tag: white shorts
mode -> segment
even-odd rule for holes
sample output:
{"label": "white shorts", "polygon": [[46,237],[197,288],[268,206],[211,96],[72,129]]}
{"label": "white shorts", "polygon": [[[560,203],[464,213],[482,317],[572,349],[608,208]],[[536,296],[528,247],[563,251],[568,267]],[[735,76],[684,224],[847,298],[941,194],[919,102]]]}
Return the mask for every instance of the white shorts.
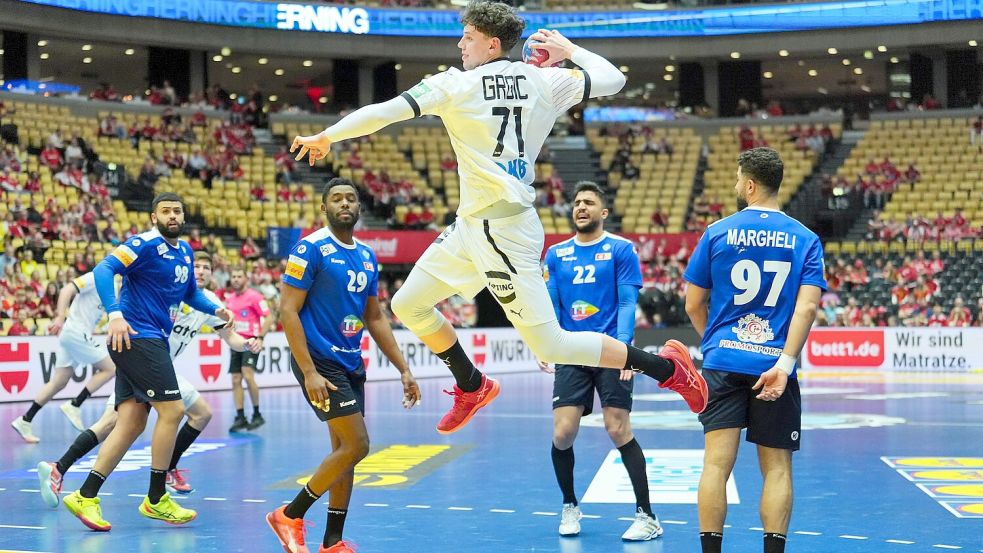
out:
{"label": "white shorts", "polygon": [[[185,378],[181,374],[176,374],[177,380],[182,402],[186,412],[200,397],[200,394],[196,388]],[[111,408],[115,408],[115,393],[112,393],[107,400],[107,406]]]}
{"label": "white shorts", "polygon": [[516,215],[490,220],[471,217],[460,217],[431,244],[418,261],[416,267],[454,288],[464,297],[472,298],[483,288],[488,288],[500,303],[508,318],[514,326],[533,326],[557,320],[546,286],[540,262],[544,244],[544,231],[535,209],[530,208]]}
{"label": "white shorts", "polygon": [[56,367],[76,367],[95,364],[109,357],[105,336],[94,337],[66,325],[59,334],[59,346],[56,356]]}

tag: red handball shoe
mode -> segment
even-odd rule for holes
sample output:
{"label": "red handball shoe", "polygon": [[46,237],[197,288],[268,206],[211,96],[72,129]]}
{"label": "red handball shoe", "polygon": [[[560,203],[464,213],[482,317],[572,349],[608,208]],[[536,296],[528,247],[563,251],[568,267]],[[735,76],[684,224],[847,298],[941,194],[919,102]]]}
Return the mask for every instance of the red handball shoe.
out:
{"label": "red handball shoe", "polygon": [[497,381],[482,374],[481,386],[475,392],[464,392],[455,384],[453,391],[444,390],[445,393],[454,397],[454,403],[451,409],[437,424],[436,429],[440,434],[449,434],[455,432],[466,425],[479,409],[491,403],[498,395],[501,387]]}
{"label": "red handball shoe", "polygon": [[284,515],[285,505],[266,515],[266,519],[270,527],[274,531],[282,546],[287,553],[310,553],[305,544],[305,535],[306,531],[304,519],[292,519]]}
{"label": "red handball shoe", "polygon": [[667,388],[680,394],[685,400],[692,412],[699,414],[705,410],[708,400],[708,388],[705,380],[696,369],[687,347],[677,340],[668,340],[658,355],[673,362],[675,369],[673,376],[658,385],[662,388]]}
{"label": "red handball shoe", "polygon": [[340,541],[330,547],[321,546],[318,553],[355,553],[356,551],[355,544],[345,541]]}

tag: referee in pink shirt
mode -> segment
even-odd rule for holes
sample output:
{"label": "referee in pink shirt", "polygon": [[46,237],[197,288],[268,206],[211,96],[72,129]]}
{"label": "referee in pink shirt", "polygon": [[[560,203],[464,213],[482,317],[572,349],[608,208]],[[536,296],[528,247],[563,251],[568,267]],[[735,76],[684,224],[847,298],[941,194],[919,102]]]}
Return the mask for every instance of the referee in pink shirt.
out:
{"label": "referee in pink shirt", "polygon": [[[224,299],[227,308],[235,314],[235,331],[247,339],[252,338],[262,341],[272,325],[272,318],[266,300],[261,293],[247,286],[248,279],[244,268],[240,266],[231,269],[230,280],[232,290],[226,294]],[[237,411],[235,421],[228,431],[237,432],[245,430],[253,430],[262,426],[265,422],[260,412],[259,401],[259,388],[255,380],[255,370],[259,356],[247,350],[243,352],[231,352],[229,372],[232,376],[232,385],[234,401]],[[244,411],[244,395],[242,385],[243,378],[246,382],[253,407],[252,421],[247,421]]]}

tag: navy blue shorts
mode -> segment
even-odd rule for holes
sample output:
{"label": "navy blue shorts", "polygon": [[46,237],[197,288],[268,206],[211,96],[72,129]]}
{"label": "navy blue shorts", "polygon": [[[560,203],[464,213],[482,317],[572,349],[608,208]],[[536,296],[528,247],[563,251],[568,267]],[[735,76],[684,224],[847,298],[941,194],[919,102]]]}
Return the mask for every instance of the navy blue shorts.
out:
{"label": "navy blue shorts", "polygon": [[592,414],[595,389],[603,407],[611,407],[624,409],[630,411],[632,407],[632,395],[634,379],[626,381],[620,380],[620,371],[612,369],[560,364],[556,366],[553,390],[553,408],[568,406],[584,406],[583,416]]}
{"label": "navy blue shorts", "polygon": [[795,451],[799,450],[801,429],[801,397],[797,379],[789,379],[785,391],[778,400],[772,402],[755,399],[760,392],[750,389],[760,377],[751,375],[704,368],[702,373],[708,385],[709,401],[705,411],[698,416],[706,432],[727,428],[747,428],[746,441],[762,446]]}
{"label": "navy blue shorts", "polygon": [[110,356],[116,367],[115,402],[116,407],[130,398],[135,398],[138,403],[146,403],[181,400],[180,390],[170,355],[168,341],[155,338],[143,338],[139,339],[131,339],[131,348],[118,352],[109,349]]}
{"label": "navy blue shorts", "polygon": [[291,355],[291,366],[294,376],[300,384],[301,390],[307,402],[321,421],[325,422],[331,419],[361,413],[364,417],[364,410],[365,396],[364,389],[366,378],[364,365],[353,371],[348,371],[342,367],[324,360],[313,358],[316,371],[337,387],[337,391],[329,390],[329,410],[325,411],[315,406],[311,403],[304,384],[304,376],[294,357]]}

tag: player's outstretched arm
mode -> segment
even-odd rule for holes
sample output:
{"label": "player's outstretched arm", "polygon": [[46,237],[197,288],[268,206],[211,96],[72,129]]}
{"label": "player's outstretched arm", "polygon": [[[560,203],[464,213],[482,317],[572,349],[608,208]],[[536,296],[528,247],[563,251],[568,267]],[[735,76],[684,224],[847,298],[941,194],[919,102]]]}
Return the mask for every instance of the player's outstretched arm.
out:
{"label": "player's outstretched arm", "polygon": [[617,67],[603,57],[574,44],[556,30],[540,29],[530,37],[540,44],[531,44],[532,48],[549,52],[549,58],[541,65],[548,66],[566,59],[570,60],[590,75],[590,97],[593,98],[612,95],[620,92],[626,83],[626,77]]}
{"label": "player's outstretched arm", "polygon": [[400,373],[404,391],[403,406],[410,409],[421,400],[420,390],[395,340],[390,324],[379,303],[377,296],[368,296],[363,318],[366,323],[366,328],[378,346]]}
{"label": "player's outstretched arm", "polygon": [[401,97],[396,97],[388,101],[363,107],[346,116],[320,133],[310,136],[296,136],[290,148],[291,154],[300,148],[295,160],[301,161],[306,154],[309,158],[309,163],[313,166],[315,162],[326,157],[330,151],[330,144],[372,134],[391,124],[414,118],[414,111],[407,101]]}

